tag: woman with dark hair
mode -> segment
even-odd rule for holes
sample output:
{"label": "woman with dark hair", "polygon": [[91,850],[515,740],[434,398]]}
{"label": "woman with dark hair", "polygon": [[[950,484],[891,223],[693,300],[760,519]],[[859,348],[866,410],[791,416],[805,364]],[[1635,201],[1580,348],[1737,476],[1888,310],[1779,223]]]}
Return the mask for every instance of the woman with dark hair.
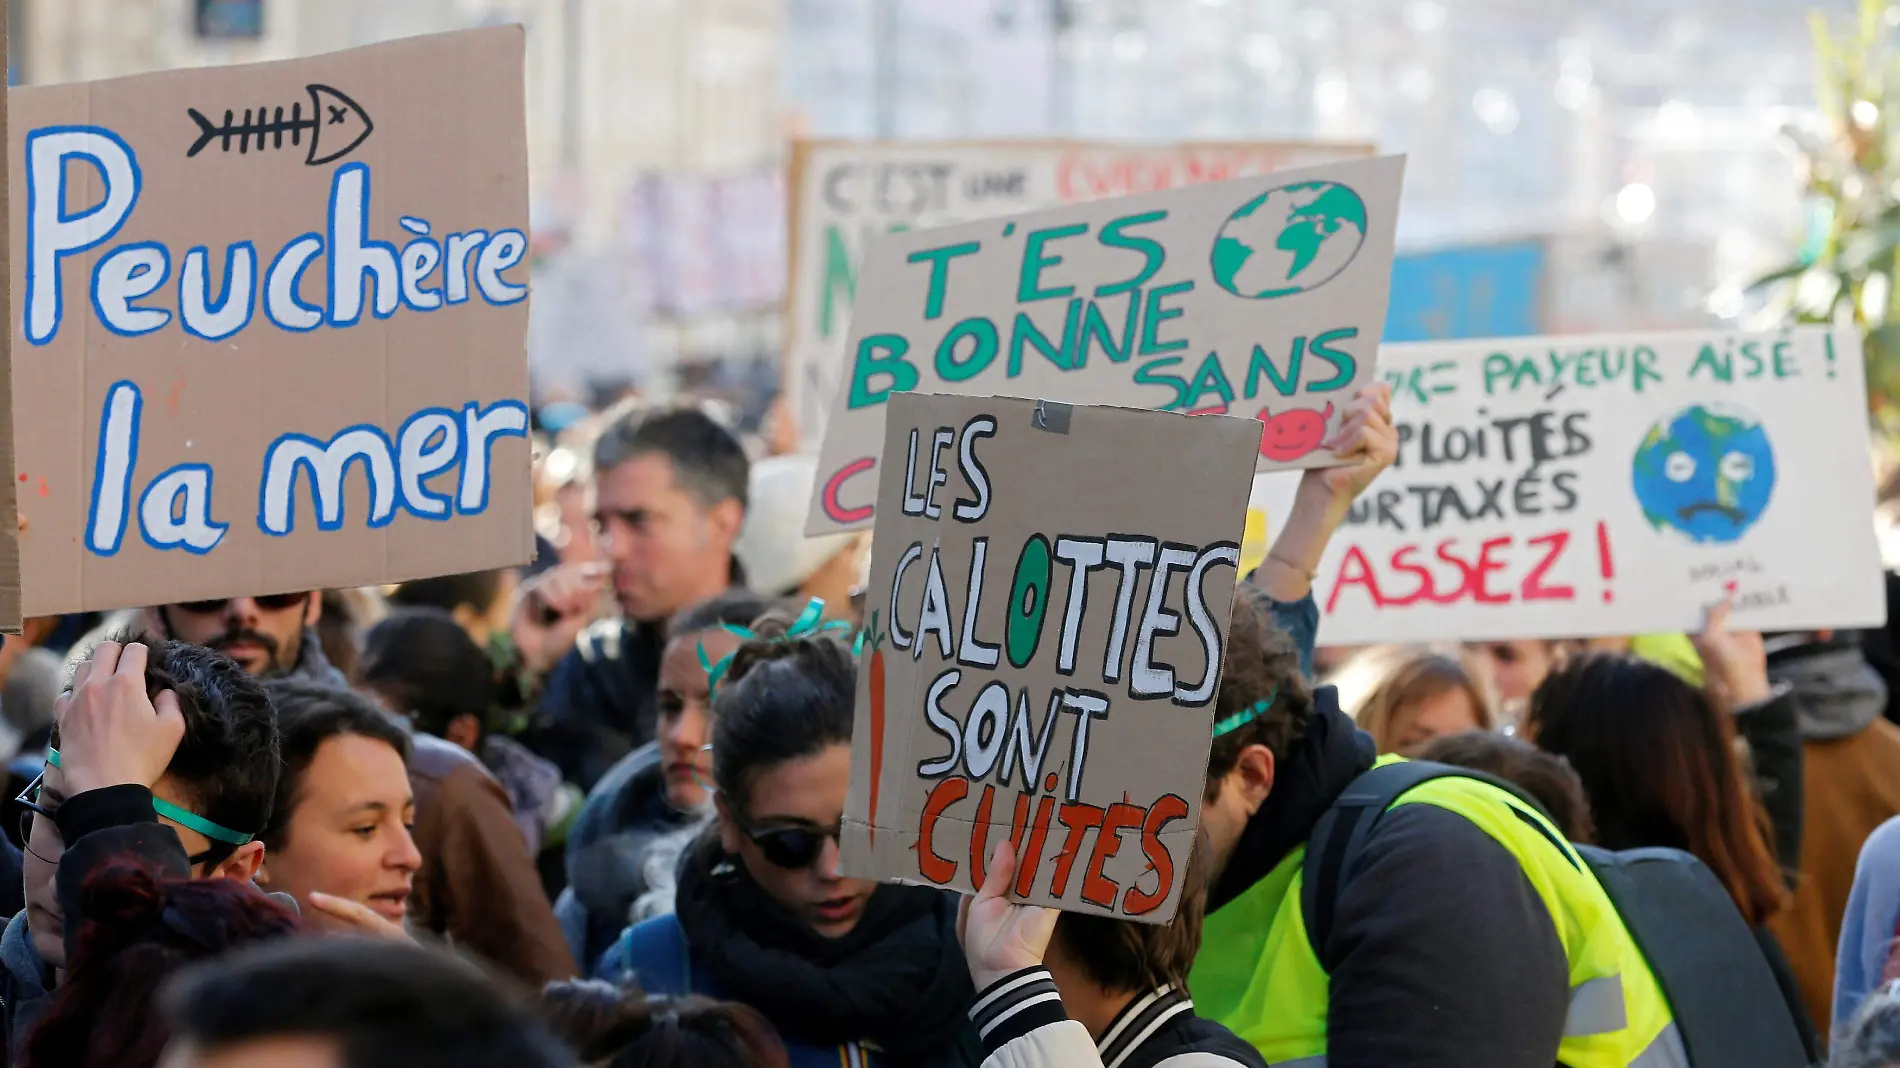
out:
{"label": "woman with dark hair", "polygon": [[1788,893],[1777,864],[1768,823],[1737,758],[1733,725],[1708,697],[1663,667],[1625,656],[1588,653],[1549,675],[1532,696],[1525,734],[1542,749],[1565,758],[1581,777],[1593,814],[1598,845],[1614,850],[1659,846],[1689,851],[1712,870],[1750,924],[1759,926],[1786,904]]}
{"label": "woman with dark hair", "polygon": [[840,874],[838,837],[850,769],[856,669],[849,643],[818,628],[767,617],[725,663],[716,663],[712,765],[718,822],[693,844],[680,869],[676,913],[635,924],[620,940],[601,978],[634,980],[647,991],[738,1000],[759,1010],[787,1042],[791,1065],[911,1068],[977,1064],[981,1052],[965,1016],[973,991],[956,935],[958,898],[935,889],[866,882]]}
{"label": "woman with dark hair", "polygon": [[642,991],[599,981],[571,981],[549,984],[542,994],[542,1009],[555,1033],[568,1042],[586,1064],[607,1068],[788,1068],[786,1049],[769,1023],[756,1010],[744,1005],[693,996],[678,998],[646,995]]}
{"label": "woman with dark hair", "polygon": [[386,933],[404,922],[421,856],[408,827],[414,819],[414,799],[408,775],[409,738],[399,723],[357,694],[292,680],[276,680],[266,685],[278,719],[283,765],[269,822],[260,837],[267,851],[257,882],[296,900],[313,928],[351,932]]}
{"label": "woman with dark hair", "polygon": [[566,859],[567,886],[554,908],[578,962],[587,970],[597,965],[627,925],[673,910],[676,871],[681,854],[711,816],[711,760],[707,750],[712,737],[710,666],[737,651],[745,627],[765,614],[773,602],[746,590],[729,590],[677,612],[667,624],[667,638],[659,668],[655,738],[617,762],[595,786],[569,832]]}
{"label": "woman with dark hair", "polygon": [[298,927],[295,914],[245,882],[226,879],[170,879],[133,864],[113,864],[91,875],[81,892],[89,922],[80,933],[68,969],[49,1009],[26,1040],[26,1068],[149,1068],[157,1064],[170,1036],[164,1019],[154,1001],[161,986],[183,967],[245,944],[288,935]]}
{"label": "woman with dark hair", "polygon": [[1525,735],[1542,749],[1565,758],[1582,780],[1594,821],[1596,844],[1612,850],[1665,846],[1691,853],[1712,871],[1756,933],[1809,1051],[1819,1051],[1813,1027],[1780,947],[1763,926],[1790,898],[1776,856],[1769,818],[1744,771],[1737,749],[1731,709],[1769,692],[1764,674],[1751,682],[1732,663],[1711,663],[1711,689],[1697,690],[1667,668],[1628,656],[1596,653],[1573,660],[1548,676],[1533,694],[1525,722]]}

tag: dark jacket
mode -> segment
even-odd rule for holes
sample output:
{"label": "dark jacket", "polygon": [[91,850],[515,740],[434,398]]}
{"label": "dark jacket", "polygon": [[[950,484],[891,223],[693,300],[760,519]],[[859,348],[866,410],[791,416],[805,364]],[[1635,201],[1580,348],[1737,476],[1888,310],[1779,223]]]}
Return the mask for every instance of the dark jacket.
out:
{"label": "dark jacket", "polygon": [[[56,877],[56,895],[64,921],[63,938],[69,960],[86,919],[79,903],[80,890],[89,875],[108,861],[129,859],[147,865],[168,878],[189,877],[190,863],[175,830],[157,821],[149,788],[126,785],[80,793],[58,807],[55,819],[63,839],[69,844],[62,855]],[[0,938],[0,1018],[4,1019],[6,1063],[19,1064],[29,1031],[49,1005],[54,976],[32,945],[25,911],[16,914]]]}
{"label": "dark jacket", "polygon": [[1039,965],[1004,977],[979,994],[970,1014],[983,1042],[984,1068],[1223,1068],[1267,1068],[1259,1053],[1223,1026],[1196,1015],[1186,991],[1168,986],[1130,1002],[1110,1023],[1098,1041],[1080,1023],[1067,1019],[1051,974]]}
{"label": "dark jacket", "polygon": [[417,733],[414,737],[410,775],[416,798],[414,837],[424,863],[416,877],[409,915],[414,922],[482,956],[533,987],[575,976],[574,965],[503,787],[472,753],[444,740]]}
{"label": "dark jacket", "polygon": [[[673,866],[662,857],[658,872],[649,861],[649,850],[656,842],[691,834],[703,817],[674,809],[667,801],[658,745],[650,742],[621,759],[598,781],[568,833],[566,845],[567,886],[554,907],[570,949],[584,972],[591,969],[615,938],[629,924],[649,917],[634,914],[635,903],[651,891],[670,891]],[[671,911],[670,901],[655,904],[650,913]],[[667,850],[673,862],[678,860],[678,850]]]}
{"label": "dark jacket", "polygon": [[1805,786],[1802,737],[1799,722],[1799,702],[1791,686],[1778,686],[1768,700],[1736,710],[1736,730],[1748,747],[1755,780],[1761,794],[1762,804],[1773,828],[1777,856],[1792,888],[1799,864],[1803,830]]}
{"label": "dark jacket", "polygon": [[615,762],[654,737],[657,712],[657,678],[665,641],[662,627],[615,618],[597,622],[581,632],[575,647],[553,669],[540,696],[528,740],[530,747],[559,766],[566,779],[589,791]]}
{"label": "dark jacket", "polygon": [[[1330,978],[1328,1065],[1332,1068],[1368,1068],[1386,1065],[1483,1065],[1487,1068],[1550,1068],[1563,1035],[1569,995],[1568,964],[1552,916],[1512,853],[1476,825],[1444,807],[1404,805],[1383,816],[1368,837],[1362,862],[1341,892],[1322,962]],[[1320,687],[1308,732],[1278,765],[1271,794],[1248,825],[1210,894],[1210,913],[1242,894],[1309,838],[1316,822],[1345,788],[1374,762],[1375,746],[1338,708],[1336,690]]]}
{"label": "dark jacket", "polygon": [[786,1045],[792,1068],[973,1068],[982,1060],[974,1028],[964,1018],[974,996],[956,932],[959,895],[913,886],[879,886],[854,930],[837,938],[822,937],[776,903],[718,848],[717,835],[704,833],[682,860],[677,911],[631,926],[609,952],[599,978],[612,982],[633,982],[649,994],[695,995],[747,1003],[770,1021]]}

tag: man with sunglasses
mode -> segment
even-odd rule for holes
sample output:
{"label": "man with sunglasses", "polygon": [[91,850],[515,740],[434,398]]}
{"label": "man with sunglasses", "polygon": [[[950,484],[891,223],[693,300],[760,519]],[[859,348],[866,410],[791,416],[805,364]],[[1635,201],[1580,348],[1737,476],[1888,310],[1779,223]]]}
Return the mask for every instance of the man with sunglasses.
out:
{"label": "man with sunglasses", "polygon": [[260,684],[229,658],[208,649],[176,642],[128,643],[107,639],[76,668],[71,691],[59,700],[54,738],[42,773],[15,801],[23,817],[25,910],[13,917],[0,940],[0,1021],[4,1022],[9,1063],[17,1063],[26,1034],[44,1009],[83,921],[78,894],[88,875],[105,863],[132,860],[172,877],[252,879],[262,861],[263,845],[253,839],[269,818],[280,764],[278,731],[271,706]]}
{"label": "man with sunglasses", "polygon": [[150,626],[167,637],[216,650],[233,659],[250,674],[261,679],[294,677],[325,685],[345,685],[343,677],[325,656],[315,630],[321,615],[321,594],[316,590],[158,605],[150,610]]}

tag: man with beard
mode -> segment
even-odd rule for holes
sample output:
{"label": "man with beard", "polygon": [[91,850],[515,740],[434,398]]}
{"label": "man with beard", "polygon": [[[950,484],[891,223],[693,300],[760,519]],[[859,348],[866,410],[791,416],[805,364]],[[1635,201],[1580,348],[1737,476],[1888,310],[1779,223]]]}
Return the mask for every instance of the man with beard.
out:
{"label": "man with beard", "polygon": [[262,679],[290,677],[341,688],[348,683],[323,653],[315,628],[322,615],[320,592],[308,591],[175,603],[150,609],[152,627],[176,640],[210,648],[230,656],[252,676]]}

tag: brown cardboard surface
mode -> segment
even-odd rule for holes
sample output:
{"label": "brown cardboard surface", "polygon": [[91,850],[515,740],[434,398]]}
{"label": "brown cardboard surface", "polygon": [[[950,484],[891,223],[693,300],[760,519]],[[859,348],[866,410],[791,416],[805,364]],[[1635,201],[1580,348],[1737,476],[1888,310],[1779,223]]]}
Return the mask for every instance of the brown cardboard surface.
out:
{"label": "brown cardboard surface", "polygon": [[[851,778],[842,829],[842,866],[852,875],[974,890],[995,842],[1014,840],[1021,858],[1017,897],[1030,903],[1156,923],[1173,918],[1198,822],[1218,681],[1259,432],[1246,421],[1008,399],[897,394],[889,403],[867,605],[868,634],[860,664]],[[1067,560],[1089,555],[1092,538],[1105,562],[1078,570]],[[1018,575],[1047,577],[1018,586]]]}
{"label": "brown cardboard surface", "polygon": [[1103,198],[1222,180],[1374,154],[1371,144],[1338,142],[1197,141],[1149,144],[1061,139],[851,141],[831,139],[795,139],[788,165],[789,266],[781,378],[786,410],[796,420],[803,450],[815,451],[822,442],[830,403],[844,360],[851,296],[868,238],[892,230],[925,228]]}
{"label": "brown cardboard surface", "polygon": [[[16,90],[10,94],[11,227],[15,444],[28,615],[383,582],[521,563],[532,555],[529,447],[525,437],[528,201],[521,28],[500,27],[411,39],[314,58]],[[333,493],[317,469],[342,467]]]}
{"label": "brown cardboard surface", "polygon": [[[0,631],[19,634],[22,621],[18,523],[5,520],[16,513],[16,485],[10,477],[0,477]],[[11,372],[0,374],[0,474],[13,471],[14,440],[11,395]],[[6,170],[0,169],[0,218],[10,218],[11,200],[7,193]],[[6,54],[9,31],[6,9],[0,7],[0,55]],[[0,248],[0,277],[11,277],[11,258],[7,249]],[[0,337],[0,359],[10,368],[11,337]],[[11,305],[4,292],[0,292],[0,321],[10,320]],[[8,129],[7,116],[0,113],[0,142],[5,141]],[[6,168],[8,164],[0,160],[0,168]]]}
{"label": "brown cardboard surface", "polygon": [[1255,419],[1260,470],[1325,466],[1338,462],[1322,443],[1340,427],[1355,390],[1373,384],[1390,289],[1403,156],[1346,161],[878,237],[869,246],[857,284],[844,360],[827,419],[806,529],[810,536],[870,526],[885,399],[896,392],[1031,396],[1072,403],[1120,405]]}

